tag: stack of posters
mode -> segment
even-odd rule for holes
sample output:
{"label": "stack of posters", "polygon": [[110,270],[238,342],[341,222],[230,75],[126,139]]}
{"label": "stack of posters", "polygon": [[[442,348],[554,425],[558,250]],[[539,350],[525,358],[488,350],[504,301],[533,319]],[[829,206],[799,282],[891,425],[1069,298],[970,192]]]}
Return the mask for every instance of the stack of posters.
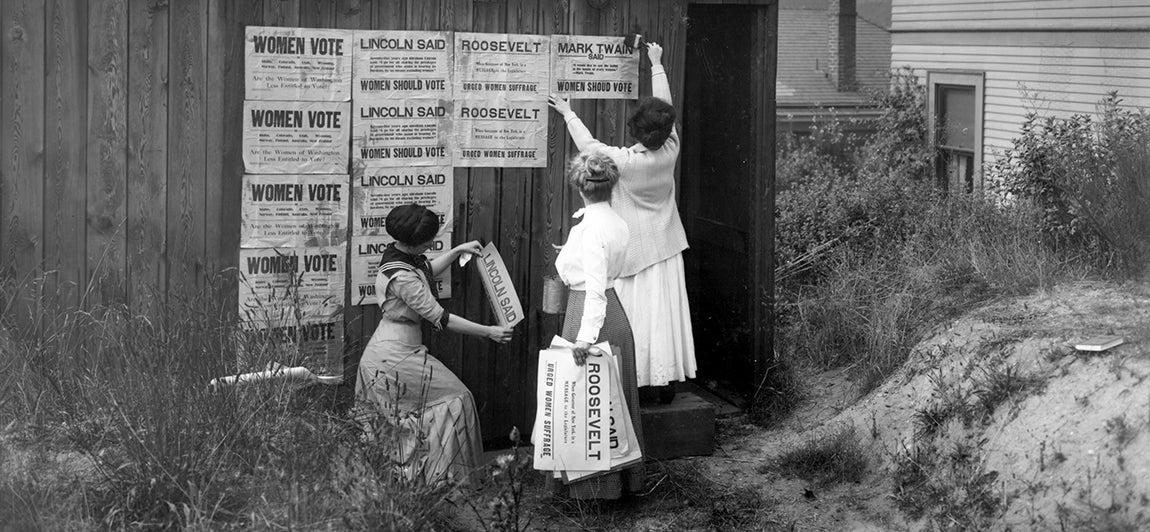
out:
{"label": "stack of posters", "polygon": [[352,33],[340,30],[266,27],[248,27],[245,36],[245,98],[243,118],[243,155],[245,174],[242,180],[239,315],[249,329],[264,332],[295,347],[292,362],[329,373],[342,373],[343,315],[346,282],[348,215],[351,199],[348,170],[349,144],[352,122],[351,111]]}

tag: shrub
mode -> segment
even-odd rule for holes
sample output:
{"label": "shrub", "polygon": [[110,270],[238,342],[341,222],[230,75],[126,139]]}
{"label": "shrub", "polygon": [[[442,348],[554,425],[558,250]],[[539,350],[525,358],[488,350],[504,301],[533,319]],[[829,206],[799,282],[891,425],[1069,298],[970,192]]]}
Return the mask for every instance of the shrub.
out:
{"label": "shrub", "polygon": [[1150,259],[1150,112],[1123,108],[1115,91],[1099,102],[1097,114],[1078,114],[1065,118],[1028,114],[1014,146],[989,169],[988,175],[1006,194],[1033,202],[1041,209],[1045,234],[1054,244],[1076,250],[1102,267],[1113,265],[1126,272],[1138,273]]}
{"label": "shrub", "polygon": [[810,440],[782,454],[772,466],[761,468],[762,471],[774,468],[785,474],[816,482],[822,485],[848,482],[857,483],[864,477],[868,464],[867,451],[863,448],[853,427],[839,431],[829,436]]}

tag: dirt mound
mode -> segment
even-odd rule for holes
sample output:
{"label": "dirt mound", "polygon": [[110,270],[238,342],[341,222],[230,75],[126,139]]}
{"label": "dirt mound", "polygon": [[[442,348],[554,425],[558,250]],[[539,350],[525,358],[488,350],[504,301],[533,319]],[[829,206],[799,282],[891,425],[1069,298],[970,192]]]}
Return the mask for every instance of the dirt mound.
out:
{"label": "dirt mound", "polygon": [[[909,517],[911,528],[1072,529],[1136,530],[1150,527],[1150,337],[1150,285],[1082,284],[1057,288],[1046,293],[992,303],[952,323],[916,347],[909,361],[888,382],[803,436],[807,441],[851,427],[891,481],[889,489],[897,506]],[[1073,343],[1100,334],[1123,335],[1127,343],[1100,354],[1074,351]]]}

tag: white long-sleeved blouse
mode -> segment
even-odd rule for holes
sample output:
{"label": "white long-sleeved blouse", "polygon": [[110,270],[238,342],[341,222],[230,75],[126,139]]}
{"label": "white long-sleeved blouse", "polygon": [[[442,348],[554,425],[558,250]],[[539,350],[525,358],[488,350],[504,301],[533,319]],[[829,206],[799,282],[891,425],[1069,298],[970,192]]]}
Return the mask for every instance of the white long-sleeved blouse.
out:
{"label": "white long-sleeved blouse", "polygon": [[611,207],[608,201],[590,204],[582,210],[582,221],[571,228],[566,242],[556,259],[556,268],[561,279],[573,290],[582,290],[586,293],[580,325],[576,340],[595,344],[605,319],[607,303],[606,290],[613,287],[614,281],[621,273],[626,255],[630,232],[626,223]]}

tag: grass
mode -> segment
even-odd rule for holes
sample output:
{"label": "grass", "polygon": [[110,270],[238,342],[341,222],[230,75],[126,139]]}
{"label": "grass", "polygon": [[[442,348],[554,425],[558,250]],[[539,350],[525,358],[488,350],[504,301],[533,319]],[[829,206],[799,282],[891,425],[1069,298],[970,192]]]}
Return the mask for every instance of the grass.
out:
{"label": "grass", "polygon": [[[337,409],[331,389],[302,388],[290,383],[272,382],[215,390],[208,388],[209,379],[234,372],[241,352],[248,367],[257,369],[271,361],[308,364],[311,359],[283,338],[241,330],[233,319],[235,298],[225,278],[205,279],[201,290],[187,297],[169,296],[165,304],[143,314],[120,304],[63,305],[55,295],[44,295],[39,279],[25,284],[0,278],[0,356],[4,371],[0,375],[0,451],[5,478],[1,484],[0,523],[60,529],[121,528],[341,528],[382,530],[418,530],[440,528],[461,488],[457,482],[430,480],[420,472],[419,452],[398,456],[401,418],[377,411],[352,418]],[[69,467],[54,465],[67,459]]]}
{"label": "grass", "polygon": [[997,365],[987,369],[982,369],[981,374],[975,378],[974,385],[978,405],[985,419],[992,416],[997,408],[1012,398],[1018,398],[1042,389],[1046,381],[1038,375],[1024,374],[1018,369],[1017,365]]}
{"label": "grass", "polygon": [[785,475],[801,478],[808,481],[815,482],[822,486],[841,483],[859,483],[865,477],[869,462],[866,451],[859,440],[854,428],[850,426],[826,437],[815,438],[785,452],[776,459],[774,463],[760,466],[759,471],[764,472],[775,470]]}
{"label": "grass", "polygon": [[927,518],[935,530],[985,530],[991,526],[1004,509],[995,471],[986,471],[978,458],[977,450],[961,442],[945,455],[932,443],[921,443],[900,453],[895,460],[893,497],[899,509],[913,519]]}

